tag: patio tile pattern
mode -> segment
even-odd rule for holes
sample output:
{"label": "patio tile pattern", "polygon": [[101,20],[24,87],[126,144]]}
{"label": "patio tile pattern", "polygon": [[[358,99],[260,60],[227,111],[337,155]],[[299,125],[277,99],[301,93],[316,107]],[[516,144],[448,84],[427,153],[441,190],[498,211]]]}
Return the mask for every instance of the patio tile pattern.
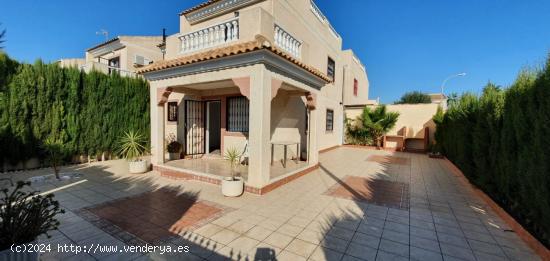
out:
{"label": "patio tile pattern", "polygon": [[[218,186],[195,181],[182,181],[163,178],[155,171],[142,175],[129,175],[126,161],[113,161],[66,167],[62,171],[76,171],[83,174],[83,183],[71,186],[70,182],[38,184],[34,187],[42,191],[58,189],[55,194],[61,205],[67,212],[59,216],[60,229],[51,233],[51,238],[41,237],[38,242],[84,244],[90,242],[123,246],[138,243],[125,241],[115,234],[111,234],[75,211],[82,208],[95,207],[103,203],[134,197],[166,188],[184,195],[193,195],[197,202],[224,209],[217,217],[188,228],[161,243],[175,246],[188,245],[190,253],[167,254],[151,253],[51,253],[41,256],[45,260],[259,260],[363,260],[541,260],[471,189],[458,179],[444,161],[419,154],[370,150],[355,148],[337,148],[320,155],[320,167],[309,174],[278,188],[263,196],[245,194],[238,198],[223,197]],[[328,189],[346,183],[347,176],[408,184],[409,208],[399,208],[384,206],[370,202],[326,195]],[[13,173],[14,180],[25,179],[30,176],[48,174],[50,169]],[[405,158],[408,164],[369,161],[370,156]],[[132,203],[135,208],[146,201]]]}
{"label": "patio tile pattern", "polygon": [[109,233],[117,235],[122,232],[126,232],[130,234],[121,237],[127,237],[129,242],[133,240],[132,235],[148,243],[152,244],[190,229],[218,216],[222,213],[223,209],[206,202],[197,202],[196,195],[187,193],[179,194],[175,191],[165,189],[161,189],[156,191],[144,193],[140,195],[117,200],[84,209],[89,213],[81,215],[92,214],[98,217],[93,223]]}
{"label": "patio tile pattern", "polygon": [[409,165],[409,159],[401,157],[390,156],[374,155],[370,155],[367,160],[370,161],[378,163],[387,164],[407,165]]}
{"label": "patio tile pattern", "polygon": [[402,209],[409,209],[409,185],[405,183],[390,181],[379,179],[373,179],[351,176],[345,176],[341,182],[335,185],[325,192],[326,195],[348,199],[367,202],[388,207]]}

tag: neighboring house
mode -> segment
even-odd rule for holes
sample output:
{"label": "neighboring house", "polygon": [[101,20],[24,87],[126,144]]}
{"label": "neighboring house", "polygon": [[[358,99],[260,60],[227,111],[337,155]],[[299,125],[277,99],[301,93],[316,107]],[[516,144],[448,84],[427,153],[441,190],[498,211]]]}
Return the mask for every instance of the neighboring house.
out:
{"label": "neighboring house", "polygon": [[61,59],[59,63],[61,67],[77,66],[87,72],[93,69],[101,71],[105,73],[118,72],[124,76],[133,76],[138,68],[142,67],[163,59],[163,54],[158,46],[163,42],[163,36],[119,36],[90,48],[86,51],[84,59]]}
{"label": "neighboring house", "polygon": [[447,108],[448,100],[447,96],[441,93],[434,93],[432,94],[427,94],[430,96],[432,104],[436,104],[440,105],[445,111]]}
{"label": "neighboring house", "polygon": [[66,59],[61,59],[57,61],[60,67],[66,67],[64,68],[73,67],[80,68],[86,64],[86,60],[83,58],[64,58]]}
{"label": "neighboring house", "polygon": [[[351,50],[342,51],[342,39],[316,5],[311,0],[211,0],[180,13],[180,32],[167,38],[166,44],[162,46],[166,56],[164,61],[159,61],[138,70],[151,84],[151,130],[152,164],[163,173],[181,173],[186,179],[190,173],[199,176],[193,178],[218,183],[213,177],[219,172],[210,170],[211,164],[199,170],[183,167],[186,163],[176,164],[167,161],[165,154],[166,137],[173,133],[184,146],[185,162],[196,161],[205,154],[222,154],[229,148],[234,147],[244,152],[248,158],[246,187],[249,192],[261,193],[293,176],[317,167],[319,151],[342,144],[344,132],[344,106],[348,104],[367,104],[369,84],[365,68]],[[278,161],[288,159],[299,159],[294,168],[284,167],[281,175]],[[284,148],[288,149],[286,157]]]}

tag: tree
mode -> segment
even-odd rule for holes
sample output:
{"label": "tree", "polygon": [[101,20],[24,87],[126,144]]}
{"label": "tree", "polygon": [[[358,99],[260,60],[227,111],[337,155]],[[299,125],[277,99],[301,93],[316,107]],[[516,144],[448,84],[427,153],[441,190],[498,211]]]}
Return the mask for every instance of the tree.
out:
{"label": "tree", "polygon": [[400,99],[399,101],[394,102],[394,104],[424,104],[431,103],[431,99],[430,96],[424,93],[418,91],[414,91],[412,92],[408,92],[403,95]]}
{"label": "tree", "polygon": [[366,106],[365,107],[361,115],[357,120],[362,123],[362,127],[369,132],[373,139],[376,143],[377,148],[380,148],[381,144],[381,139],[388,131],[394,127],[396,123],[399,116],[399,112],[387,112],[386,106],[382,105],[372,109]]}
{"label": "tree", "polygon": [[455,105],[459,99],[458,94],[456,93],[451,93],[447,98],[447,103],[449,107]]}
{"label": "tree", "polygon": [[62,143],[53,139],[50,138],[46,140],[42,146],[47,155],[47,160],[48,158],[49,163],[54,171],[55,177],[59,180],[61,179],[59,174],[61,163],[62,165],[66,152],[65,145]]}

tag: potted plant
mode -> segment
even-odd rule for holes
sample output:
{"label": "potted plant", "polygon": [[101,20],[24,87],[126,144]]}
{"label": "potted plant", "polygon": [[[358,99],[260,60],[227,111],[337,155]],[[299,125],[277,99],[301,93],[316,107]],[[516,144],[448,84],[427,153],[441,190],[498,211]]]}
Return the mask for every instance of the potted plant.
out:
{"label": "potted plant", "polygon": [[183,147],[181,143],[178,142],[174,134],[170,134],[168,138],[167,150],[169,154],[169,160],[176,160],[180,159],[181,152]]}
{"label": "potted plant", "polygon": [[242,195],[244,188],[244,182],[242,177],[236,177],[235,172],[236,166],[239,164],[240,154],[236,148],[232,147],[227,149],[224,155],[225,160],[227,160],[230,164],[231,172],[231,176],[227,177],[222,180],[222,195],[230,197],[234,197]]}
{"label": "potted plant", "polygon": [[18,246],[35,242],[38,236],[45,234],[50,237],[47,233],[58,228],[59,222],[54,218],[58,214],[64,213],[64,210],[60,208],[59,203],[53,199],[53,193],[46,196],[39,195],[37,191],[32,191],[25,188],[31,183],[19,181],[11,192],[8,188],[1,190],[0,207],[0,260],[39,260],[39,253],[40,249],[32,249],[35,251],[14,252],[11,248],[12,245]]}
{"label": "potted plant", "polygon": [[129,162],[129,173],[135,174],[144,173],[148,171],[147,161],[140,158],[147,151],[146,146],[146,141],[145,137],[141,134],[137,132],[131,131],[127,131],[121,139],[119,143],[119,147],[118,154]]}

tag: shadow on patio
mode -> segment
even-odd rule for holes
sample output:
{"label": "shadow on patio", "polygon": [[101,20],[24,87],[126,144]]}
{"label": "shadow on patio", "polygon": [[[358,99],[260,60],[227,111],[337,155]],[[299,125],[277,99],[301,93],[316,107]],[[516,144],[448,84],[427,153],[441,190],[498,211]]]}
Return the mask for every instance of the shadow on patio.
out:
{"label": "shadow on patio", "polygon": [[[133,258],[160,260],[175,259],[191,260],[205,258],[212,260],[275,260],[275,250],[263,247],[256,249],[254,255],[234,249],[229,249],[221,254],[220,250],[228,247],[194,232],[197,228],[233,210],[232,209],[200,198],[201,190],[190,190],[184,182],[169,182],[152,173],[140,175],[127,175],[123,168],[127,164],[113,164],[111,160],[108,164],[100,163],[89,165],[65,166],[62,172],[76,172],[84,174],[78,180],[37,183],[33,186],[43,192],[54,190],[55,197],[68,212],[60,216],[61,226],[54,234],[53,243],[65,237],[67,242],[75,244],[104,244],[129,245],[169,245],[173,250],[180,246],[189,246],[189,253],[153,253],[143,256],[119,253],[107,256],[103,254],[90,254],[93,259],[116,258],[122,259]],[[58,259],[70,257],[68,253],[52,253],[42,257]],[[36,172],[50,172],[46,168]],[[80,254],[82,258],[91,257],[86,254]],[[45,243],[51,240],[43,238]],[[90,222],[84,224],[80,220]],[[23,175],[18,178],[27,178]]]}

